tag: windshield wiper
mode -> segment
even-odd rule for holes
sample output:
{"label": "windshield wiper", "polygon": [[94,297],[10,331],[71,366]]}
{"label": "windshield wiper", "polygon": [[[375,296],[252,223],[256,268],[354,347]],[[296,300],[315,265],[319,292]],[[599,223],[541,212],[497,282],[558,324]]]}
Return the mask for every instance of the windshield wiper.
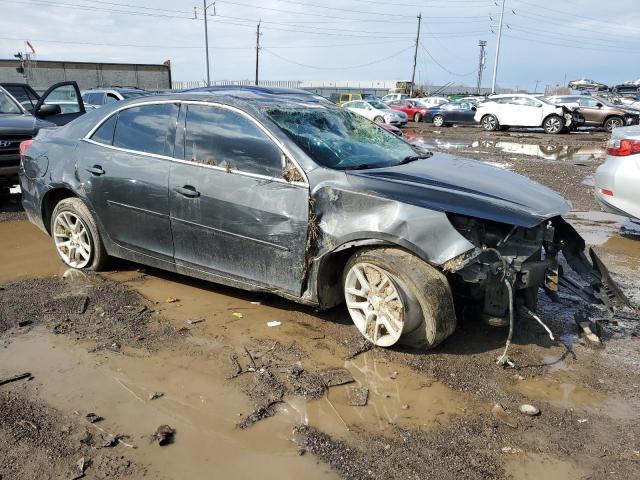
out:
{"label": "windshield wiper", "polygon": [[432,152],[426,152],[428,153],[418,155],[414,155],[405,157],[399,164],[400,165],[408,164],[408,163],[422,159],[432,158],[433,154]]}

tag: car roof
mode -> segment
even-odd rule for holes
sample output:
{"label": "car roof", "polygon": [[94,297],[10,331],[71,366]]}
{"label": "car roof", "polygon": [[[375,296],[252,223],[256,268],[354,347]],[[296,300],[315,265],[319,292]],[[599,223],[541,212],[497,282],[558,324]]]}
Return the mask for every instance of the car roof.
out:
{"label": "car roof", "polygon": [[86,119],[87,125],[94,123],[97,118],[103,119],[120,110],[138,105],[161,102],[181,101],[214,102],[236,107],[261,115],[261,110],[266,107],[297,108],[310,108],[327,107],[340,108],[335,104],[322,97],[309,92],[292,89],[277,89],[279,93],[268,93],[270,89],[254,88],[227,88],[223,89],[213,88],[203,91],[174,93],[131,98],[109,104],[101,108],[83,115],[79,120],[79,125],[85,123],[82,119]]}

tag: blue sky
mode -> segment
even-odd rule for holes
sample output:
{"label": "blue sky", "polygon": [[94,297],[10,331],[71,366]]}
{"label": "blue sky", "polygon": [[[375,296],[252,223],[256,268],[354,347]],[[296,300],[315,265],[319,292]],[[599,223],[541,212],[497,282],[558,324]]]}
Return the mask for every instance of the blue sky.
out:
{"label": "blue sky", "polygon": [[[253,79],[255,64],[256,23],[262,19],[261,78],[299,80],[410,79],[418,12],[423,16],[417,78],[422,83],[441,84],[447,81],[475,85],[479,50],[478,39],[487,40],[487,62],[483,85],[490,86],[501,0],[218,0],[208,9],[212,79]],[[201,1],[139,0],[0,0],[0,58],[10,58],[29,39],[35,47],[38,59],[155,63],[171,59],[174,80],[200,80],[205,78],[203,11]],[[613,4],[599,0],[506,0],[504,30],[498,78],[498,85],[533,89],[537,79],[541,87],[576,78],[586,77],[612,84],[640,78],[640,0],[618,0]]]}

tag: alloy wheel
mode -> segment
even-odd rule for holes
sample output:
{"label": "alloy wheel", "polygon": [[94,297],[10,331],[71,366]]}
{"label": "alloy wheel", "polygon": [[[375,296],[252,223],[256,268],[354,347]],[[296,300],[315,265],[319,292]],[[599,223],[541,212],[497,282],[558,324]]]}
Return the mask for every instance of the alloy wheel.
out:
{"label": "alloy wheel", "polygon": [[391,275],[380,268],[369,263],[355,263],[347,273],[344,287],[346,304],[353,322],[362,334],[375,345],[386,347],[395,344],[402,334],[405,326],[405,307],[399,288]]}
{"label": "alloy wheel", "polygon": [[485,116],[482,120],[482,123],[485,130],[488,130],[492,131],[496,129],[497,127],[497,119],[492,115],[487,115],[489,116]]}
{"label": "alloy wheel", "polygon": [[550,117],[552,118],[547,119],[545,123],[545,130],[549,133],[555,133],[559,132],[562,128],[562,123],[560,119],[556,117]]}
{"label": "alloy wheel", "polygon": [[53,231],[55,245],[61,257],[66,264],[73,268],[80,269],[85,267],[90,263],[92,250],[90,237],[88,228],[80,218],[74,213],[68,211],[64,211],[59,213],[54,222]]}
{"label": "alloy wheel", "polygon": [[440,127],[444,125],[444,118],[441,116],[439,115],[435,117],[434,116],[433,123],[436,127]]}
{"label": "alloy wheel", "polygon": [[610,132],[614,129],[618,128],[623,126],[623,122],[619,119],[615,118],[608,120],[606,130]]}

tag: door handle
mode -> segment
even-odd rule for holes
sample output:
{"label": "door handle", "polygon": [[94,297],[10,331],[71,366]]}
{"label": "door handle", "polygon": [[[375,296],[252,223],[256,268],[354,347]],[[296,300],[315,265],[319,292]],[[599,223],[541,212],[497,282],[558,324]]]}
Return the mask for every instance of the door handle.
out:
{"label": "door handle", "polygon": [[94,166],[87,168],[86,171],[94,175],[98,176],[102,175],[106,173],[102,168],[100,165],[94,165]]}
{"label": "door handle", "polygon": [[176,187],[175,186],[174,191],[186,197],[193,198],[199,197],[201,193],[197,191],[194,186],[188,185],[186,185],[182,187]]}

